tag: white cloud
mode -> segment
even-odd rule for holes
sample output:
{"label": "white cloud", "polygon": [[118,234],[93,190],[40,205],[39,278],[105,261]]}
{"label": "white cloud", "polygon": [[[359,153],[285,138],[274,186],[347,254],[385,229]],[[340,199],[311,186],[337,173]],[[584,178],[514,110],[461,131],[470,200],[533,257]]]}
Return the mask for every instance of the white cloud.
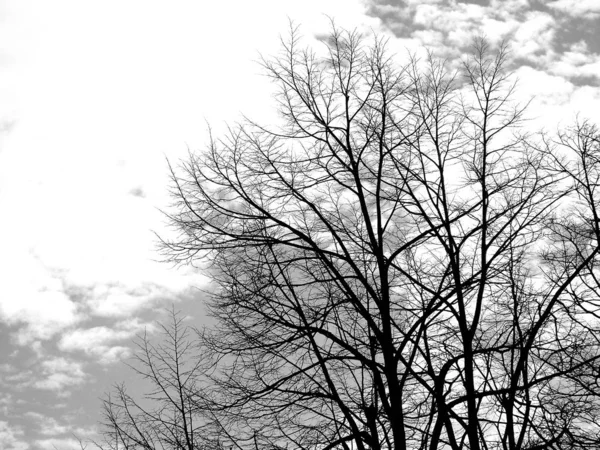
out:
{"label": "white cloud", "polygon": [[57,419],[35,412],[26,412],[25,416],[32,419],[36,422],[36,427],[39,433],[48,436],[52,436],[69,433],[73,429],[64,424],[59,423]]}
{"label": "white cloud", "polygon": [[547,59],[548,53],[552,54],[552,45],[557,29],[557,24],[555,19],[548,13],[537,11],[530,11],[525,15],[525,19],[516,30],[510,41],[513,56],[522,58],[539,63],[545,63]]}
{"label": "white cloud", "polygon": [[0,318],[11,324],[23,324],[24,328],[19,331],[18,339],[21,344],[28,344],[37,339],[48,339],[64,328],[76,323],[79,319],[77,311],[77,306],[64,291],[62,280],[57,274],[51,271],[29,252],[14,255],[11,251],[10,236],[0,237],[0,247],[6,250],[13,258],[9,260],[0,256],[0,272],[11,275],[4,278],[0,286]]}
{"label": "white cloud", "polygon": [[405,0],[404,2],[405,4],[410,6],[429,5],[439,5],[445,3],[445,0]]}
{"label": "white cloud", "polygon": [[0,447],[4,450],[26,450],[30,449],[30,445],[24,440],[24,432],[20,427],[16,427],[10,424],[5,421],[0,421]]}
{"label": "white cloud", "polygon": [[597,120],[598,115],[598,111],[600,111],[600,88],[593,86],[578,86],[575,90],[567,106],[569,108],[565,108],[565,113],[569,114],[570,123],[574,120],[575,115],[579,114],[581,118],[588,118],[592,120]]}
{"label": "white cloud", "polygon": [[47,439],[40,439],[35,441],[36,448],[40,450],[81,450],[82,448],[80,444],[76,439],[72,438],[51,438]]}
{"label": "white cloud", "polygon": [[54,357],[41,363],[40,369],[41,373],[37,380],[32,383],[32,386],[39,389],[55,391],[61,396],[67,396],[71,394],[67,389],[70,387],[80,385],[86,381],[87,375],[83,369],[83,364],[77,361],[68,359],[64,357]]}
{"label": "white cloud", "polygon": [[555,131],[557,126],[571,124],[579,113],[582,118],[594,118],[600,108],[600,88],[592,86],[577,86],[563,76],[553,75],[542,70],[524,66],[515,71],[518,78],[518,91],[520,96],[525,99],[533,97],[527,116],[533,119],[531,125],[532,129],[543,128],[551,132]]}
{"label": "white cloud", "polygon": [[100,284],[94,287],[86,300],[86,304],[89,308],[92,315],[103,317],[127,317],[132,315],[144,308],[152,306],[153,301],[168,299],[172,301],[175,300],[175,292],[171,292],[160,285],[152,284],[145,284],[129,287],[119,284],[105,285]]}
{"label": "white cloud", "polygon": [[580,41],[572,45],[569,50],[557,56],[548,67],[549,71],[554,74],[569,78],[592,78],[600,81],[600,55],[589,52],[585,41]]}
{"label": "white cloud", "polygon": [[527,115],[528,117],[533,119],[532,127],[545,127],[552,130],[560,119],[560,115],[564,112],[564,106],[569,103],[574,91],[575,87],[572,83],[562,77],[549,74],[544,71],[527,66],[523,66],[517,70],[515,75],[518,79],[518,92],[521,97],[525,99],[532,99]]}
{"label": "white cloud", "polygon": [[486,15],[486,8],[479,5],[472,4],[458,3],[452,8],[448,6],[440,7],[439,5],[417,2],[414,7],[415,14],[413,22],[426,28],[434,28],[440,30],[449,31],[459,29],[471,29],[476,28]]}
{"label": "white cloud", "polygon": [[491,0],[488,8],[488,12],[496,15],[505,19],[509,18],[511,19],[515,17],[516,15],[522,11],[530,8],[530,0]]}
{"label": "white cloud", "polygon": [[4,416],[8,416],[9,410],[13,407],[14,403],[14,399],[12,394],[8,392],[0,392],[0,413],[4,415]]}
{"label": "white cloud", "polygon": [[562,105],[568,101],[574,90],[574,85],[563,77],[550,74],[542,70],[533,68],[529,66],[523,66],[516,70],[515,74],[518,79],[518,85],[519,91],[523,96],[530,97],[537,97],[545,106],[558,105]]}
{"label": "white cloud", "polygon": [[[561,17],[547,12],[532,10],[527,0],[516,0],[506,1],[494,0],[486,7],[462,2],[444,2],[435,5],[418,2],[405,2],[402,10],[386,12],[397,16],[400,24],[400,17],[408,17],[406,11],[412,11],[417,29],[413,26],[410,36],[431,49],[435,55],[446,57],[452,65],[463,56],[463,49],[476,37],[483,35],[494,45],[505,39],[509,44],[510,56],[514,62],[524,62],[534,67],[522,67],[517,70],[520,79],[518,100],[523,103],[535,96],[528,114],[540,117],[538,125],[553,128],[559,121],[572,120],[578,110],[584,111],[585,116],[597,106],[596,99],[600,94],[600,89],[589,86],[578,86],[585,83],[594,84],[600,77],[600,56],[589,52],[584,41],[573,44],[569,50],[561,53],[555,45],[562,22]],[[554,2],[553,8],[568,7],[567,2]],[[394,18],[387,17],[387,23],[394,29]],[[591,4],[585,3],[577,8],[589,10]],[[582,100],[582,91],[588,95],[587,101]]]}
{"label": "white cloud", "polygon": [[[130,320],[118,323],[112,328],[104,326],[99,326],[86,329],[75,329],[64,334],[58,344],[59,349],[66,352],[74,352],[79,351],[96,358],[96,361],[102,364],[108,364],[116,362],[125,358],[131,354],[131,349],[129,345],[136,334],[144,330],[152,331],[155,327],[150,324],[145,324],[137,320]],[[125,344],[120,346],[118,343]]]}
{"label": "white cloud", "polygon": [[403,9],[402,6],[395,4],[374,4],[370,6],[370,7],[379,14],[402,14]]}
{"label": "white cloud", "polygon": [[546,6],[571,16],[583,19],[594,19],[600,17],[600,3],[596,0],[556,0],[547,3]]}
{"label": "white cloud", "polygon": [[520,24],[516,19],[511,17],[506,19],[500,18],[499,19],[487,17],[482,18],[480,34],[485,36],[492,44],[498,45],[502,40],[507,40],[514,35],[515,31],[519,28]]}
{"label": "white cloud", "polygon": [[65,351],[82,350],[88,352],[92,352],[94,348],[101,347],[105,347],[107,344],[131,338],[136,332],[121,330],[116,330],[103,326],[100,326],[87,329],[77,329],[64,334],[59,343],[59,348]]}
{"label": "white cloud", "polygon": [[[16,123],[0,151],[0,207],[9,218],[0,222],[0,271],[13,274],[0,285],[0,321],[23,325],[18,338],[23,345],[37,339],[45,340],[87,319],[87,313],[108,317],[132,315],[161,300],[172,302],[191,285],[203,284],[203,280],[189,271],[178,271],[156,262],[154,231],[163,232],[165,219],[155,208],[167,205],[166,187],[168,181],[165,155],[175,160],[186,153],[186,143],[194,150],[206,143],[205,117],[219,130],[223,119],[236,120],[241,110],[262,118],[275,117],[265,101],[272,89],[255,62],[259,50],[269,54],[278,47],[277,34],[286,33],[289,17],[304,25],[302,32],[307,36],[329,25],[324,13],[333,15],[341,25],[369,24],[362,14],[366,7],[359,2],[311,0],[302,4],[269,0],[231,3],[183,1],[165,8],[161,2],[109,0],[95,5],[69,0],[52,1],[22,0],[6,3],[7,20],[0,31],[0,51],[10,63],[0,72],[0,86],[9,85],[0,107],[0,121],[8,117]],[[71,295],[75,289],[93,296],[84,298],[84,305]],[[146,197],[133,195],[141,189]]]}
{"label": "white cloud", "polygon": [[22,391],[26,387],[30,386],[33,373],[31,370],[21,370],[13,365],[5,363],[0,366],[0,372],[2,375],[0,378],[0,384],[4,389],[15,388]]}
{"label": "white cloud", "polygon": [[[552,54],[552,45],[558,24],[552,15],[545,12],[529,10],[527,0],[495,1],[487,6],[464,2],[422,2],[416,1],[404,2],[402,7],[396,6],[395,10],[378,7],[371,8],[376,13],[397,16],[399,21],[413,15],[413,22],[404,25],[405,29],[410,30],[410,36],[418,39],[422,45],[432,49],[435,54],[445,57],[460,58],[465,48],[471,45],[474,39],[484,36],[495,46],[505,39],[513,44],[515,56],[538,62],[547,60],[548,54]],[[388,22],[392,29],[397,28],[392,18]]]}

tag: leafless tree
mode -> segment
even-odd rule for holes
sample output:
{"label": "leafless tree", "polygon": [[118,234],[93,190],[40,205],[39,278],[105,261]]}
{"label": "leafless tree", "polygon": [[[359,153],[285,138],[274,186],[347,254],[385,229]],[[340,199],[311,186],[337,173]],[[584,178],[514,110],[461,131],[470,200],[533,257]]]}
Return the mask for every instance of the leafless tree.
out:
{"label": "leafless tree", "polygon": [[[161,416],[182,436],[194,427],[182,419],[200,403],[213,413],[218,426],[205,430],[233,448],[287,449],[473,449],[591,449],[600,446],[600,373],[598,253],[600,249],[600,133],[591,123],[581,122],[554,138],[525,131],[524,107],[515,103],[506,47],[492,49],[480,40],[457,71],[431,56],[398,64],[379,37],[368,43],[359,33],[335,28],[324,42],[325,56],[302,47],[296,28],[282,45],[282,54],[261,60],[267,74],[278,87],[276,98],[283,124],[275,129],[250,121],[230,128],[228,133],[172,170],[175,205],[169,219],[181,234],[163,244],[167,258],[181,264],[207,263],[214,284],[208,307],[217,324],[198,336],[210,371],[200,396],[190,395],[190,407],[164,396],[157,400],[173,405],[173,417]],[[117,401],[106,405],[116,431],[131,399],[120,389]],[[170,369],[174,360],[160,360]]]}
{"label": "leafless tree", "polygon": [[115,386],[114,392],[107,395],[103,402],[104,408],[104,439],[101,444],[95,443],[97,447],[106,450],[130,449],[159,450],[201,450],[206,449],[217,450],[222,448],[218,440],[211,440],[217,433],[206,434],[205,431],[215,429],[204,405],[200,386],[205,383],[204,378],[206,367],[203,362],[194,331],[183,323],[184,319],[178,312],[172,310],[169,324],[161,326],[160,343],[155,345],[146,333],[140,337],[137,343],[137,351],[130,366],[140,379],[141,383],[147,390],[143,399],[137,400],[128,393],[124,384]]}

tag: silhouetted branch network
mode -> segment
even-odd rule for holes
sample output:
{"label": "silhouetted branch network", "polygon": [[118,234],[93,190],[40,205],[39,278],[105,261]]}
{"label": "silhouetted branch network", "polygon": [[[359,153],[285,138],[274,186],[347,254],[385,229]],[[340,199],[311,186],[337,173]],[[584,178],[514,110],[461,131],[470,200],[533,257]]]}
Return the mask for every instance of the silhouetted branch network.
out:
{"label": "silhouetted branch network", "polygon": [[[345,449],[457,450],[592,449],[600,446],[599,349],[600,134],[595,126],[584,120],[554,136],[525,132],[524,108],[515,103],[506,47],[495,49],[479,40],[456,73],[432,56],[399,64],[380,37],[368,42],[362,35],[334,27],[324,43],[325,57],[303,47],[295,28],[277,56],[261,59],[265,71],[277,88],[276,100],[283,125],[273,129],[250,121],[234,127],[172,170],[174,207],[169,218],[180,234],[163,245],[168,260],[181,264],[208,263],[213,289],[208,306],[217,324],[196,334],[192,350],[176,316],[162,347],[140,346],[141,373],[158,387],[153,397],[164,409],[145,411],[121,388],[105,402],[109,428],[123,448]],[[178,373],[182,360],[191,365]]]}

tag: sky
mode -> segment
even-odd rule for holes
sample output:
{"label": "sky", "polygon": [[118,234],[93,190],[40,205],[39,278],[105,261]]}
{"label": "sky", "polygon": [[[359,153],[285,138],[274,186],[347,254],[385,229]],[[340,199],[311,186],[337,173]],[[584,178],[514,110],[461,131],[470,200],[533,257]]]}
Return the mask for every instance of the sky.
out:
{"label": "sky", "polygon": [[524,103],[533,97],[529,112],[532,126],[553,130],[573,122],[577,114],[594,119],[600,110],[600,3],[596,0],[302,0],[231,0],[227,2],[183,0],[0,0],[0,353],[0,448],[7,450],[79,449],[73,434],[85,438],[97,433],[102,397],[116,382],[134,383],[132,372],[122,363],[132,356],[132,339],[146,329],[152,334],[172,304],[190,317],[190,325],[208,323],[202,309],[204,278],[200,270],[184,267],[176,268],[159,261],[156,234],[168,233],[162,211],[169,207],[167,159],[175,163],[189,151],[200,151],[207,141],[207,122],[216,132],[245,115],[264,123],[275,120],[273,90],[255,60],[277,52],[279,37],[287,34],[290,19],[299,24],[306,43],[314,46],[329,27],[328,14],[339,25],[389,37],[389,46],[401,62],[409,51],[420,53],[426,46],[436,55],[458,62],[475,37],[484,35],[494,44],[506,39],[511,48],[511,66],[519,83],[517,94]]}

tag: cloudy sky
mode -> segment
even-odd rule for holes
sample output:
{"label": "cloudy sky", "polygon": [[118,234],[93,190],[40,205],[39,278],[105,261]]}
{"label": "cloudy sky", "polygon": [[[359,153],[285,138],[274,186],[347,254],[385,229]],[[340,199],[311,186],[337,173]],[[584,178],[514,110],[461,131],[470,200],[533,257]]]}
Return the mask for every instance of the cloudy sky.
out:
{"label": "cloudy sky", "polygon": [[531,122],[551,130],[558,124],[572,122],[578,111],[582,117],[597,117],[600,106],[600,2],[596,0],[312,0],[306,1],[270,0],[211,2],[200,0],[0,0],[0,353],[0,449],[77,449],[73,435],[92,436],[101,413],[99,398],[116,382],[132,380],[121,361],[131,355],[131,339],[163,316],[165,308],[173,304],[192,316],[195,323],[202,323],[202,273],[157,263],[155,232],[164,231],[165,221],[159,210],[168,204],[166,158],[174,161],[207,142],[206,121],[217,130],[243,113],[261,121],[273,120],[271,88],[255,62],[259,51],[267,55],[276,52],[279,35],[287,33],[289,17],[299,24],[308,44],[327,30],[329,14],[342,26],[385,34],[398,57],[426,46],[445,58],[461,58],[473,37],[485,34],[493,43],[508,39],[522,99],[535,96],[530,109]]}

